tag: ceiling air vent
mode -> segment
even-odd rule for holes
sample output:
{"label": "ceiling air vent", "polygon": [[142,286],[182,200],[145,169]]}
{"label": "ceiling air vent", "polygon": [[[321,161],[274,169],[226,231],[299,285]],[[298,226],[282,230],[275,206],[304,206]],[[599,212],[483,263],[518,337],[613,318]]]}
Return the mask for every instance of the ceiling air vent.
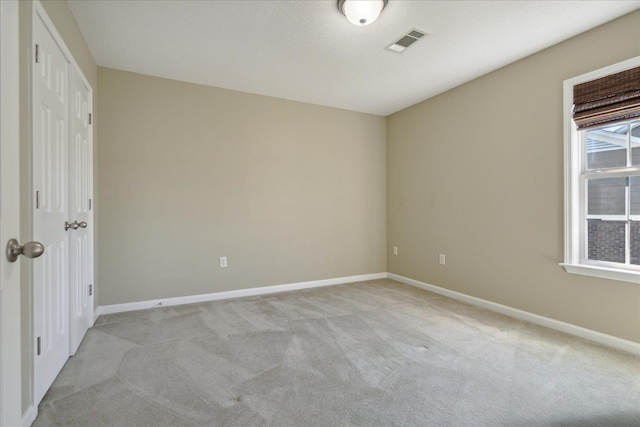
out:
{"label": "ceiling air vent", "polygon": [[428,33],[418,30],[414,29],[387,47],[387,49],[397,53],[401,53]]}

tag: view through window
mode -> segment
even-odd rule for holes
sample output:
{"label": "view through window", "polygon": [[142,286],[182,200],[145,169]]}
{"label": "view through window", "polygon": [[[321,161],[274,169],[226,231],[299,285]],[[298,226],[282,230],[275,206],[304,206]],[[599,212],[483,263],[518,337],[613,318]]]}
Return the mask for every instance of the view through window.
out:
{"label": "view through window", "polygon": [[640,266],[640,120],[615,123],[582,131],[583,151],[586,155],[585,167],[582,175],[585,185],[585,213],[586,259],[593,261],[597,261]]}

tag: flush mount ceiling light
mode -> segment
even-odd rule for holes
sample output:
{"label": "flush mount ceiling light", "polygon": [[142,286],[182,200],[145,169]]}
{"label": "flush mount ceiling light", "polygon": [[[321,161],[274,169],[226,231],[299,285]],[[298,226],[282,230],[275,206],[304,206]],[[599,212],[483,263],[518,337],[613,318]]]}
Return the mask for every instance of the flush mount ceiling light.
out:
{"label": "flush mount ceiling light", "polygon": [[338,0],[338,7],[341,13],[343,13],[352,24],[359,26],[364,26],[370,24],[376,20],[386,5],[388,0]]}

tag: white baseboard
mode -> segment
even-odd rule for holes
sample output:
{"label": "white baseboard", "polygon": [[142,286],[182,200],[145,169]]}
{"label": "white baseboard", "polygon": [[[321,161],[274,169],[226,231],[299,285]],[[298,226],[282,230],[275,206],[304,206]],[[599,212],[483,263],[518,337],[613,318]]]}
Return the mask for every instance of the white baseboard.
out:
{"label": "white baseboard", "polygon": [[582,338],[607,346],[628,352],[633,354],[640,355],[640,343],[630,341],[581,327],[528,312],[479,298],[443,288],[399,275],[388,273],[387,277],[394,280],[460,301],[506,315],[512,317]]}
{"label": "white baseboard", "polygon": [[36,419],[38,412],[37,406],[31,405],[27,408],[27,409],[23,415],[22,421],[21,425],[24,427],[30,427]]}
{"label": "white baseboard", "polygon": [[236,290],[197,295],[151,300],[128,303],[99,306],[95,310],[94,314],[95,320],[101,315],[148,309],[167,306],[171,306],[212,301],[267,294],[342,284],[387,278],[387,273],[378,273],[361,275],[294,283],[261,287]]}
{"label": "white baseboard", "polygon": [[196,295],[101,306],[97,307],[94,313],[95,320],[101,315],[148,309],[166,306],[171,306],[268,294],[342,284],[388,278],[463,302],[552,329],[602,344],[614,348],[638,355],[640,355],[640,344],[571,324],[553,319],[447,289],[406,277],[390,273],[376,273],[370,274],[269,286]]}

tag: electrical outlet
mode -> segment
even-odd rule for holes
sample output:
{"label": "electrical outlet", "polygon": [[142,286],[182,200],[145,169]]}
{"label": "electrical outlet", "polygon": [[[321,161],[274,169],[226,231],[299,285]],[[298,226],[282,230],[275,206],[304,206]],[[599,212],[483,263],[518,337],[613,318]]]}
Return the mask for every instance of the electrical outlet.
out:
{"label": "electrical outlet", "polygon": [[225,256],[221,257],[220,258],[220,267],[222,268],[226,268],[227,266],[227,257]]}
{"label": "electrical outlet", "polygon": [[439,254],[439,264],[441,265],[445,265],[445,254]]}
{"label": "electrical outlet", "polygon": [[397,246],[393,246],[393,255],[398,255],[398,248]]}

